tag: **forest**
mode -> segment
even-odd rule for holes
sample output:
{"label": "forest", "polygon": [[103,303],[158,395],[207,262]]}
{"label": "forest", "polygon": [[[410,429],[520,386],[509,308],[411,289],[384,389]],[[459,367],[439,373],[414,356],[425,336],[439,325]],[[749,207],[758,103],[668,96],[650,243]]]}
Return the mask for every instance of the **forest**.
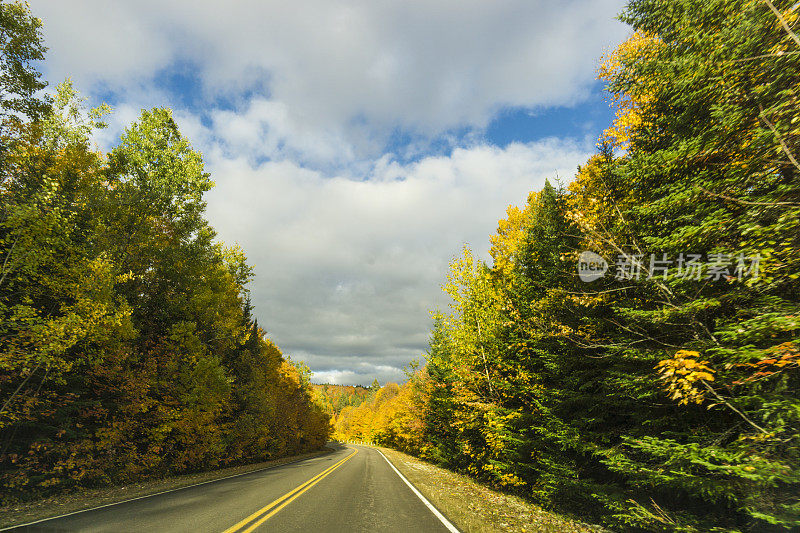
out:
{"label": "forest", "polygon": [[630,0],[619,18],[630,26],[630,38],[602,58],[596,70],[617,113],[592,154],[565,183],[556,177],[509,208],[492,236],[487,258],[467,247],[452,262],[443,286],[452,304],[433,313],[427,354],[409,365],[407,382],[365,387],[310,383],[310,369],[283,354],[258,322],[248,289],[255,273],[242,248],[222,244],[206,217],[204,195],[215,185],[201,157],[167,108],[144,109],[110,150],[98,150],[94,140],[111,108],[87,108],[70,80],[49,88],[36,67],[45,57],[41,23],[21,1],[0,3],[0,503],[256,462],[321,449],[330,438],[371,442],[403,451],[555,510],[619,531],[708,532],[800,532],[800,116],[800,5],[793,0]]}
{"label": "forest", "polygon": [[[800,11],[795,3],[763,0],[632,0],[620,17],[634,31],[629,39],[604,57],[597,71],[619,111],[592,155],[568,184],[553,182],[530,194],[521,208],[511,206],[491,238],[490,263],[478,259],[468,248],[453,261],[444,288],[453,300],[449,309],[436,311],[425,363],[404,385],[391,384],[335,416],[335,437],[388,445],[527,497],[548,508],[570,512],[618,531],[797,531],[800,526],[800,128],[800,39],[794,30]],[[589,264],[583,252],[591,252],[596,271],[605,265],[609,272],[591,281],[578,275]]]}
{"label": "forest", "polygon": [[201,156],[180,131],[169,109],[146,109],[106,154],[91,141],[109,108],[86,109],[69,79],[48,93],[34,62],[45,60],[41,24],[22,2],[1,2],[0,7],[0,99],[0,421],[0,493],[3,499],[27,499],[67,490],[124,483],[253,462],[319,449],[329,440],[329,416],[313,401],[308,368],[285,357],[259,326],[249,299],[248,284],[253,274],[242,249],[220,243],[205,217],[204,194],[214,185]]}
{"label": "forest", "polygon": [[372,394],[376,392],[381,388],[376,379],[374,384],[369,388],[358,385],[353,386],[333,384],[328,383],[322,384],[312,384],[312,388],[314,392],[314,398],[317,404],[327,413],[331,416],[340,412],[348,406],[353,407],[360,405]]}

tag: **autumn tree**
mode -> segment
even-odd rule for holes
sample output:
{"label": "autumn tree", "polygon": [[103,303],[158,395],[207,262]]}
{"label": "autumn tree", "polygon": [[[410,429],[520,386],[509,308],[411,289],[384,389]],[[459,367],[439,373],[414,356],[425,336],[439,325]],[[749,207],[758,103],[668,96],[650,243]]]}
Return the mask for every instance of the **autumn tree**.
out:
{"label": "autumn tree", "polygon": [[[419,454],[499,486],[526,494],[553,508],[575,509],[620,531],[783,531],[800,526],[798,420],[799,236],[797,93],[800,44],[796,30],[798,14],[791,2],[633,0],[621,15],[635,33],[603,62],[600,73],[618,107],[617,119],[566,191],[547,184],[521,208],[510,208],[491,240],[492,265],[483,265],[468,252],[454,260],[446,289],[454,302],[449,311],[436,314],[425,370],[427,396],[420,412],[425,428]],[[612,272],[588,285],[577,278],[577,257],[585,249],[607,258]]]}
{"label": "autumn tree", "polygon": [[35,100],[35,92],[43,86],[29,62],[40,58],[39,24],[21,4],[0,3],[2,40],[3,156],[0,160],[0,474],[3,498],[28,498],[63,490],[123,482],[261,460],[321,448],[330,434],[329,417],[313,400],[306,366],[285,357],[256,324],[247,286],[253,274],[242,249],[220,243],[205,216],[204,195],[213,185],[200,154],[194,150],[167,109],[145,110],[108,155],[98,151],[90,141],[108,107],[86,110],[70,81],[60,85],[53,100]]}

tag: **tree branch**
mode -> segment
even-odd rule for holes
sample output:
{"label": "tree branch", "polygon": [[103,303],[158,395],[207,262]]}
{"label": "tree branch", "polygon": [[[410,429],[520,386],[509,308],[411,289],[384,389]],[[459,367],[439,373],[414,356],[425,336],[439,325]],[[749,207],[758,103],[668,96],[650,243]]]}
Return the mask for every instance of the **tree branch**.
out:
{"label": "tree branch", "polygon": [[745,415],[716,392],[706,381],[701,379],[702,383],[706,388],[717,400],[725,405],[737,414],[744,420],[753,427],[759,431],[764,434],[768,434],[768,432],[756,424]]}
{"label": "tree branch", "polygon": [[19,240],[20,236],[18,234],[12,246],[7,254],[2,266],[2,277],[0,277],[0,287],[5,279],[9,271],[6,271],[6,267],[16,245]]}
{"label": "tree branch", "polygon": [[783,28],[796,43],[800,47],[800,39],[791,29],[786,20],[780,12],[774,5],[771,0],[764,0],[765,4],[769,7],[779,20]]}
{"label": "tree branch", "polygon": [[759,108],[760,110],[759,117],[767,126],[776,137],[780,145],[784,152],[795,167],[800,171],[800,165],[794,157],[780,134],[764,115],[764,111],[763,107],[759,102]]}
{"label": "tree branch", "polygon": [[699,187],[700,190],[712,196],[718,197],[726,200],[738,203],[745,205],[774,206],[800,206],[800,203],[794,202],[755,202],[743,200],[735,198],[719,193],[715,193],[706,189],[702,187]]}

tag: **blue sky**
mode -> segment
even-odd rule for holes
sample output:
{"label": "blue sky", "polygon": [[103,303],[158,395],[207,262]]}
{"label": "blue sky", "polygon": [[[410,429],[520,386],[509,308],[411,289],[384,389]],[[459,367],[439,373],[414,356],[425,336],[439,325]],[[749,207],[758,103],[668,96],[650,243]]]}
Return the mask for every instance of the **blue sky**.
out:
{"label": "blue sky", "polygon": [[524,108],[506,109],[497,114],[487,128],[484,137],[488,143],[503,147],[512,142],[526,143],[548,137],[581,138],[587,136],[596,139],[610,124],[614,119],[614,110],[607,101],[603,83],[598,82],[584,101],[571,106],[544,107],[531,109]]}
{"label": "blue sky", "polygon": [[[579,100],[569,105],[505,106],[492,113],[488,123],[478,128],[463,125],[424,139],[426,145],[423,151],[415,151],[411,157],[406,157],[406,149],[420,140],[420,134],[399,127],[393,131],[382,148],[383,153],[392,153],[399,160],[408,162],[432,155],[448,155],[454,147],[477,142],[505,148],[509,143],[528,143],[550,137],[579,139],[586,138],[596,139],[614,119],[614,109],[610,106],[603,82],[596,81],[587,86],[587,94]],[[255,95],[268,95],[268,84],[264,83],[232,95],[209,95],[204,91],[201,67],[190,61],[176,61],[154,73],[152,77],[152,86],[158,90],[158,97],[152,99],[151,105],[185,110],[198,117],[205,126],[210,126],[208,109],[236,111],[247,104]],[[101,82],[94,85],[88,95],[93,106],[104,102],[114,106],[125,103],[125,95],[113,86]]]}
{"label": "blue sky", "polygon": [[144,108],[171,107],[182,130],[201,153],[217,187],[207,195],[208,216],[223,241],[242,245],[257,273],[251,291],[259,321],[285,353],[308,362],[319,382],[362,383],[403,379],[402,367],[426,350],[431,309],[448,305],[441,291],[450,260],[467,244],[485,259],[490,236],[510,204],[520,204],[549,177],[568,180],[594,150],[594,142],[614,117],[594,73],[600,56],[626,38],[630,30],[614,18],[624,6],[619,0],[504,1],[450,0],[375,2],[307,0],[302,3],[238,0],[222,8],[214,1],[174,1],[32,0],[31,10],[43,19],[45,40],[50,49],[43,71],[52,84],[70,76],[92,105],[107,101],[115,110],[107,129],[96,135],[97,144],[108,149]]}

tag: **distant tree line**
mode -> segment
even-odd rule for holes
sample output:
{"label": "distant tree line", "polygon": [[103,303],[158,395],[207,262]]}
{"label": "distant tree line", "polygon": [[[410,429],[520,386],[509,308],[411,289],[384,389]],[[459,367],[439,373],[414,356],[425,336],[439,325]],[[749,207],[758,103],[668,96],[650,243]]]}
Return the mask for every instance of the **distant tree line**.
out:
{"label": "distant tree line", "polygon": [[332,416],[341,412],[346,406],[357,406],[364,402],[373,391],[369,388],[359,385],[343,385],[324,383],[326,384],[313,384],[314,396],[316,403],[327,413]]}

